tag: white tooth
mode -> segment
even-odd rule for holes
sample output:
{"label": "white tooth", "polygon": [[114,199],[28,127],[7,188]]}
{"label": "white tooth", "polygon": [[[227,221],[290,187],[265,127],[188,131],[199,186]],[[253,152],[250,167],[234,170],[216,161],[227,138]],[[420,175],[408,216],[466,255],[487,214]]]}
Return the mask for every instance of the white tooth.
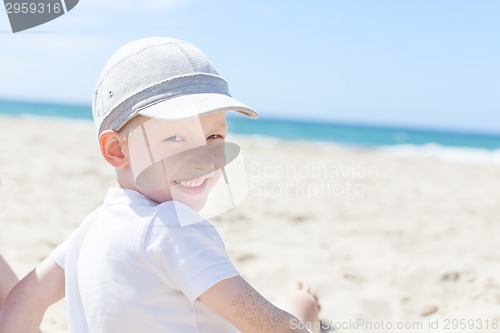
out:
{"label": "white tooth", "polygon": [[205,180],[206,179],[200,179],[202,180],[194,181],[176,181],[176,183],[184,187],[189,187],[191,188],[200,186]]}

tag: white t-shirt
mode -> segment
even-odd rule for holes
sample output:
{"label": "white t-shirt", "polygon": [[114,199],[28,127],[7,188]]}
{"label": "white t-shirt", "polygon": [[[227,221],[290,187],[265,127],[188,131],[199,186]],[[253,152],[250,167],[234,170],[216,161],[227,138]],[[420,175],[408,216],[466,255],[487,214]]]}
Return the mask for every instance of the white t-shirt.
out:
{"label": "white t-shirt", "polygon": [[195,333],[211,333],[239,332],[236,328],[197,299],[206,290],[219,281],[239,274],[229,259],[222,241],[216,230],[206,221],[186,206],[184,214],[193,214],[193,224],[179,222],[172,202],[157,204],[135,191],[117,188],[110,188],[102,206],[87,217],[76,231],[50,255],[65,271],[69,326],[72,333]]}

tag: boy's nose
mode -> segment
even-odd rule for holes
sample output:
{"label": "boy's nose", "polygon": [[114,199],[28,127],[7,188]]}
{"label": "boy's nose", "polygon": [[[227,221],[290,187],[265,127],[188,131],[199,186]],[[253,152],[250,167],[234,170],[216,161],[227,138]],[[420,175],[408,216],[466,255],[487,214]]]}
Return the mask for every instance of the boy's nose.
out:
{"label": "boy's nose", "polygon": [[215,170],[215,164],[214,158],[208,145],[206,144],[193,149],[192,150],[188,157],[188,162],[191,167],[196,170],[209,173]]}
{"label": "boy's nose", "polygon": [[216,168],[217,163],[208,145],[205,145],[192,148],[176,154],[165,159],[167,170],[177,170],[174,175],[170,175],[172,179],[194,179],[212,173]]}

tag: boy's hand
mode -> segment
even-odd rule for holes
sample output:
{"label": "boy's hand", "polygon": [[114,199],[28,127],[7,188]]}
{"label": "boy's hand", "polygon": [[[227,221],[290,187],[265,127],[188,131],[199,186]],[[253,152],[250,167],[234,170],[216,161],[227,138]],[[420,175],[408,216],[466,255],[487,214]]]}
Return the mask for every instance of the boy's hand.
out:
{"label": "boy's hand", "polygon": [[9,294],[0,313],[0,333],[37,333],[44,313],[49,306],[64,297],[65,289],[65,279],[64,272],[51,258],[47,258],[15,286]]}
{"label": "boy's hand", "polygon": [[292,323],[296,323],[300,321],[292,315],[276,307],[267,300],[240,276],[236,276],[231,278],[220,281],[202,294],[199,299],[213,310],[221,315],[242,332],[263,333],[273,332],[278,333],[299,332],[308,333],[304,325],[292,325]]}

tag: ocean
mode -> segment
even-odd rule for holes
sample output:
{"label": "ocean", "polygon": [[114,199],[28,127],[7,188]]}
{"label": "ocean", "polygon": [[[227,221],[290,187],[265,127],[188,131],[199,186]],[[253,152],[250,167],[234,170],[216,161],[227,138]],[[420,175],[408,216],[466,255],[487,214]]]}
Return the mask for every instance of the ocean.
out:
{"label": "ocean", "polygon": [[[348,146],[380,149],[397,155],[423,155],[437,157],[444,157],[453,160],[491,162],[500,164],[500,135],[479,133],[382,126],[378,126],[299,120],[277,119],[262,117],[257,120],[247,119],[236,114],[228,116],[228,122],[230,131],[235,134],[261,136],[290,140],[302,140],[320,142],[331,142]],[[42,103],[0,100],[0,114],[15,116],[40,116],[92,120],[91,110],[90,106]]]}

